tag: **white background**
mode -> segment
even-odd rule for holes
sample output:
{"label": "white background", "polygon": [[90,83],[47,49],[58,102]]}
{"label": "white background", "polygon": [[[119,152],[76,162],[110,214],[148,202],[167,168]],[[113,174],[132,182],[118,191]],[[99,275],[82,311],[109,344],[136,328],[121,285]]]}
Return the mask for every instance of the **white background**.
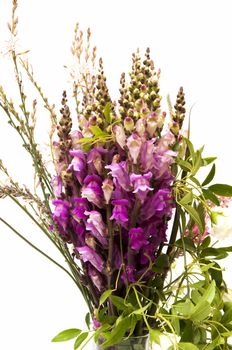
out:
{"label": "white background", "polygon": [[[22,50],[30,49],[29,59],[33,66],[35,75],[52,103],[59,107],[60,97],[63,89],[68,89],[68,78],[63,65],[70,61],[70,48],[75,22],[79,22],[84,31],[89,25],[93,33],[93,42],[98,46],[98,54],[103,56],[108,83],[113,97],[117,98],[120,73],[129,70],[132,51],[139,47],[142,51],[149,45],[157,68],[161,68],[161,91],[164,97],[169,93],[174,101],[179,86],[184,85],[189,108],[195,103],[192,113],[191,131],[192,139],[197,146],[205,145],[205,155],[218,155],[216,181],[232,183],[231,156],[232,139],[231,134],[232,105],[231,101],[232,63],[231,37],[232,33],[231,10],[231,1],[202,1],[132,0],[117,1],[41,0],[20,0],[19,5],[19,37]],[[54,344],[49,341],[57,332],[66,328],[81,327],[83,322],[85,306],[74,284],[65,274],[28,247],[1,224],[0,229],[0,333],[0,349],[9,350],[17,349],[32,350],[72,349],[72,344]],[[5,121],[5,115],[0,111],[0,158],[4,159],[13,175],[22,183],[31,183],[32,174],[28,159],[20,149],[21,144]],[[19,212],[8,200],[0,201],[0,213],[42,248],[62,261],[46,239]],[[0,0],[0,51],[6,52],[8,36],[6,23],[10,18],[11,0]],[[5,86],[12,98],[16,99],[16,88],[13,82],[13,71],[8,58],[0,58],[0,84]],[[49,117],[44,113],[40,113],[40,135],[47,136],[42,126]],[[30,97],[38,97],[28,84]]]}

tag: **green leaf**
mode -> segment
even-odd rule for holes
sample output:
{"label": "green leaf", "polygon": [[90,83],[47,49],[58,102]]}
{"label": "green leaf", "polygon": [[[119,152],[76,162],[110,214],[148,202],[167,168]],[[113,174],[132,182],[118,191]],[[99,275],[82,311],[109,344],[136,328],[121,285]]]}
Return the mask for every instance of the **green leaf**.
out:
{"label": "green leaf", "polygon": [[169,260],[169,256],[166,254],[163,254],[159,255],[155,262],[155,263],[152,267],[152,271],[160,273],[161,272],[162,272],[169,267],[170,263]]}
{"label": "green leaf", "polygon": [[196,151],[196,155],[193,168],[192,171],[192,175],[195,175],[198,171],[201,166],[202,162],[201,152],[202,151],[198,150]]}
{"label": "green leaf", "polygon": [[209,200],[217,206],[221,205],[220,204],[220,203],[219,199],[215,196],[213,192],[208,189],[202,189],[203,194],[206,200],[207,199]]}
{"label": "green leaf", "polygon": [[210,245],[211,241],[211,237],[209,236],[207,236],[203,241],[201,244],[200,248],[201,250],[208,247]]}
{"label": "green leaf", "polygon": [[196,184],[197,186],[201,187],[201,185],[197,178],[196,179],[193,175],[192,177],[191,175],[190,180]]}
{"label": "green leaf", "polygon": [[107,347],[110,347],[115,344],[120,342],[123,338],[125,334],[130,326],[130,319],[129,317],[125,317],[124,319],[123,317],[113,329],[111,333],[109,338],[101,345],[102,349],[107,349]]}
{"label": "green leaf", "polygon": [[223,310],[224,310],[224,315],[222,317],[221,322],[224,324],[230,323],[232,320],[232,302],[225,302]]}
{"label": "green leaf", "polygon": [[182,248],[183,250],[183,248],[188,251],[195,252],[196,250],[196,248],[194,244],[192,239],[188,237],[183,237],[183,239],[180,239],[175,242],[175,244],[178,248]]}
{"label": "green leaf", "polygon": [[110,113],[111,109],[111,104],[109,101],[105,106],[103,110],[103,113],[105,117],[107,123],[110,124],[111,122],[111,117]]}
{"label": "green leaf", "polygon": [[226,258],[228,255],[228,253],[220,248],[206,247],[208,248],[203,249],[201,253],[201,257],[203,258],[207,257],[208,258],[213,258],[218,260]]}
{"label": "green leaf", "polygon": [[86,313],[85,320],[86,326],[87,324],[88,329],[90,329],[90,313],[88,313],[90,312]]}
{"label": "green leaf", "polygon": [[108,289],[110,290],[107,290],[101,295],[99,303],[99,306],[103,304],[109,297],[113,292],[114,290],[112,289]]}
{"label": "green leaf", "polygon": [[216,160],[218,158],[216,157],[205,157],[207,158],[203,158],[202,161],[202,165],[205,166],[209,165],[210,164]]}
{"label": "green leaf", "polygon": [[201,219],[201,218],[196,209],[189,205],[185,204],[183,205],[182,205],[189,214],[194,221],[197,225],[198,226],[201,233],[203,234],[204,232],[204,228],[205,224]]}
{"label": "green leaf", "polygon": [[74,350],[78,349],[88,336],[89,333],[88,332],[84,332],[80,334],[77,338],[74,344]]}
{"label": "green leaf", "polygon": [[85,137],[87,138],[82,138],[76,141],[77,144],[82,143],[90,143],[94,141],[96,139],[93,137]]}
{"label": "green leaf", "polygon": [[177,161],[179,165],[183,170],[188,172],[192,172],[192,165],[187,161],[180,159],[177,160]]}
{"label": "green leaf", "polygon": [[206,301],[202,302],[202,301],[197,305],[195,306],[195,310],[193,314],[191,315],[191,319],[195,320],[196,321],[202,321],[210,316],[211,311],[211,307],[209,303],[209,302]]}
{"label": "green leaf", "polygon": [[149,332],[150,338],[152,343],[154,343],[160,345],[160,338],[162,334],[159,330],[155,329],[150,329]]}
{"label": "green leaf", "polygon": [[209,189],[214,193],[217,195],[225,196],[228,197],[232,197],[232,186],[225,184],[216,184],[209,186]]}
{"label": "green leaf", "polygon": [[100,138],[104,137],[109,136],[109,134],[105,132],[97,126],[90,126],[89,128],[94,135],[98,138]]}
{"label": "green leaf", "polygon": [[182,205],[192,203],[192,202],[194,198],[193,193],[191,192],[189,192],[178,202]]}
{"label": "green leaf", "polygon": [[[220,287],[223,281],[223,276],[221,268],[219,264],[215,262],[214,261],[214,265],[213,267],[209,269],[209,271],[211,278],[215,281],[218,288]],[[216,267],[217,269],[217,270],[215,269]]]}
{"label": "green leaf", "polygon": [[177,303],[173,305],[172,310],[172,314],[175,315],[181,314],[185,317],[187,317],[192,314],[192,313],[194,309],[194,305],[191,301],[191,300],[188,299],[183,302],[177,302]]}
{"label": "green leaf", "polygon": [[204,186],[210,183],[213,179],[215,175],[215,172],[216,168],[215,164],[213,164],[211,169],[204,181],[202,182],[202,186]]}
{"label": "green leaf", "polygon": [[185,141],[188,147],[191,157],[194,163],[195,159],[195,154],[194,147],[192,143],[188,138],[184,138]]}
{"label": "green leaf", "polygon": [[131,314],[138,315],[142,315],[144,312],[145,311],[151,306],[152,302],[151,300],[150,302],[143,307],[136,310],[131,313]]}
{"label": "green leaf", "polygon": [[124,301],[126,300],[120,297],[115,295],[111,295],[110,298],[114,306],[117,306],[115,307],[119,310],[125,310],[127,306],[126,305]]}
{"label": "green leaf", "polygon": [[67,341],[74,338],[81,333],[81,330],[79,329],[74,328],[72,329],[68,329],[61,332],[56,335],[52,340],[52,342],[58,342]]}

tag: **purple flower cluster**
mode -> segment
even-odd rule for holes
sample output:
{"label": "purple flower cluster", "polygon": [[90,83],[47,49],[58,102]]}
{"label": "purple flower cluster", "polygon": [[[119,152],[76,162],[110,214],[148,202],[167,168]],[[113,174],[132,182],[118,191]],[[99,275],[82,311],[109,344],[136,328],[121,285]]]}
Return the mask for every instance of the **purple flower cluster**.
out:
{"label": "purple flower cluster", "polygon": [[[70,194],[65,193],[62,172],[59,170],[53,181],[54,192],[58,198],[53,200],[54,209],[53,219],[57,226],[61,237],[68,243],[72,244],[74,252],[85,268],[97,294],[107,289],[108,267],[112,271],[110,276],[117,276],[120,270],[121,275],[120,282],[123,289],[123,284],[136,281],[145,272],[151,261],[155,261],[157,250],[160,244],[166,241],[167,221],[171,218],[173,205],[171,185],[173,180],[171,168],[175,155],[170,146],[174,141],[171,132],[157,138],[150,138],[147,132],[139,132],[125,133],[122,125],[118,125],[114,130],[116,141],[112,145],[110,151],[102,146],[94,147],[88,151],[84,151],[80,145],[74,144],[73,149],[69,151],[69,160],[66,167],[68,173],[72,175],[72,188],[76,189]],[[110,245],[113,252],[113,257],[109,255]],[[113,279],[110,284],[114,285]]]}

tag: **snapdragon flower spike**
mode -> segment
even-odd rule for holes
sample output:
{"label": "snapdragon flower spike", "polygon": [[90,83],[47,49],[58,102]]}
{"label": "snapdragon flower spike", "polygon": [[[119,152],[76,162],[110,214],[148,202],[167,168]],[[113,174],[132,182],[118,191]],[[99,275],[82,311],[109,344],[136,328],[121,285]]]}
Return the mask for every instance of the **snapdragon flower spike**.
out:
{"label": "snapdragon flower spike", "polygon": [[102,185],[102,180],[100,176],[96,175],[88,175],[84,180],[84,184],[82,188],[82,197],[88,199],[88,201],[96,205],[98,208],[102,208],[103,204],[103,192],[101,187]]}

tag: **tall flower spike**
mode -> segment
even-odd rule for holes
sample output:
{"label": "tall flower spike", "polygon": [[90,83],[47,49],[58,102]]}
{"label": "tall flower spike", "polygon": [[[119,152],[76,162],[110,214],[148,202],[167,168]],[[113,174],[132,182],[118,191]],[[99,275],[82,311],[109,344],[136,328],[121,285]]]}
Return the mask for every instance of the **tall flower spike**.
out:
{"label": "tall flower spike", "polygon": [[66,193],[68,196],[72,194],[72,187],[73,178],[72,173],[67,171],[70,158],[69,152],[72,146],[72,141],[70,133],[71,133],[72,125],[72,120],[70,116],[70,110],[67,104],[67,96],[66,91],[63,92],[62,101],[61,100],[62,107],[60,111],[61,115],[61,116],[58,127],[57,126],[58,131],[59,143],[59,156],[58,163],[62,164],[62,163],[67,165],[63,168],[63,170],[61,176],[64,184]]}
{"label": "tall flower spike", "polygon": [[100,58],[99,61],[99,69],[97,77],[96,85],[95,100],[95,104],[93,107],[94,110],[99,117],[98,120],[98,124],[101,124],[104,119],[105,119],[103,111],[107,103],[111,103],[111,111],[114,112],[113,107],[106,82],[106,78],[104,73],[103,62],[102,58]]}
{"label": "tall flower spike", "polygon": [[178,92],[175,107],[174,105],[175,112],[173,112],[172,117],[173,122],[172,123],[170,129],[173,134],[177,137],[179,133],[179,131],[182,127],[185,116],[185,114],[186,110],[184,106],[185,104],[185,95],[182,87],[181,86]]}

